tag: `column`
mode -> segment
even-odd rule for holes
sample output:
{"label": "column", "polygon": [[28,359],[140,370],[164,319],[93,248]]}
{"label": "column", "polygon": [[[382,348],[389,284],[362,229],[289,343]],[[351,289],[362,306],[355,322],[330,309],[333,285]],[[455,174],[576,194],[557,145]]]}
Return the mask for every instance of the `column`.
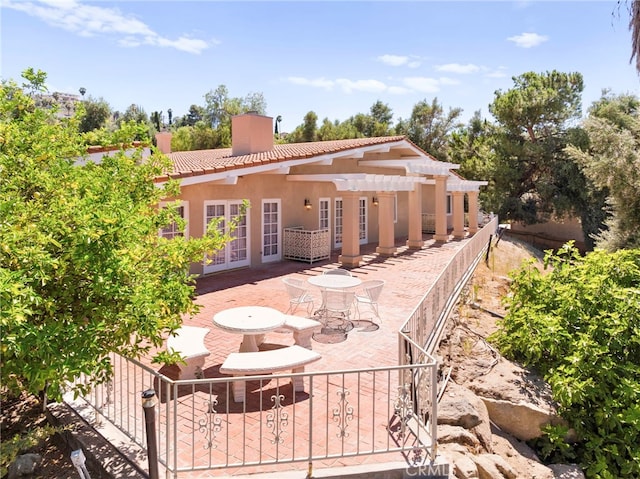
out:
{"label": "column", "polygon": [[408,235],[407,246],[412,249],[420,249],[424,244],[422,230],[422,191],[423,185],[419,183],[416,183],[413,190],[408,192]]}
{"label": "column", "polygon": [[360,254],[359,235],[359,202],[360,192],[342,192],[343,210],[343,218],[342,253],[339,257],[339,261],[345,266],[349,266],[354,267],[359,265],[362,258]]}
{"label": "column", "polygon": [[476,233],[478,230],[478,218],[479,208],[478,199],[479,191],[469,191],[467,195],[468,201],[468,213],[469,223],[468,230],[471,235]]}
{"label": "column", "polygon": [[446,206],[447,195],[446,188],[447,176],[441,175],[435,175],[435,232],[434,239],[439,242],[444,242],[448,241],[449,237],[447,229],[447,211]]}
{"label": "column", "polygon": [[379,204],[378,205],[379,243],[376,252],[383,255],[393,255],[397,249],[395,246],[394,209],[394,202],[395,192],[379,192],[377,195]]}
{"label": "column", "polygon": [[462,191],[452,191],[453,201],[453,236],[456,238],[465,238],[464,221],[464,199],[465,193]]}

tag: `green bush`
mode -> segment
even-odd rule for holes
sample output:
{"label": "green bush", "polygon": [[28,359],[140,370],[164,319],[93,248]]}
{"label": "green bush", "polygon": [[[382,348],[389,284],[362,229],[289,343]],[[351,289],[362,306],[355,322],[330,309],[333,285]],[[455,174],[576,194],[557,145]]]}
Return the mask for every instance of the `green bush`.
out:
{"label": "green bush", "polygon": [[[512,294],[505,299],[508,313],[491,339],[505,356],[533,367],[544,374],[560,407],[560,413],[579,438],[571,451],[590,478],[640,477],[640,250],[622,250],[612,253],[596,250],[582,257],[573,244],[569,243],[556,253],[546,252],[545,265],[549,270],[545,275],[528,264],[513,274]],[[551,457],[553,452],[546,450],[545,454]]]}

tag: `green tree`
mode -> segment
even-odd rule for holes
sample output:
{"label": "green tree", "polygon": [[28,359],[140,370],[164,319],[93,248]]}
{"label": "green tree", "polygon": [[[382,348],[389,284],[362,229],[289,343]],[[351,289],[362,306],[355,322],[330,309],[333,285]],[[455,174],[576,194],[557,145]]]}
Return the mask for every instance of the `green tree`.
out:
{"label": "green tree", "polygon": [[578,73],[562,73],[553,71],[540,74],[529,72],[513,78],[514,87],[506,92],[497,91],[490,109],[497,122],[494,146],[495,151],[493,172],[494,204],[490,207],[503,218],[528,224],[547,221],[554,216],[562,217],[566,215],[581,217],[589,209],[586,205],[585,193],[588,189],[587,183],[577,164],[564,152],[567,144],[577,144],[586,142],[586,135],[575,126],[581,115],[581,95],[583,88],[582,76]]}
{"label": "green tree", "polygon": [[[119,118],[120,121],[132,121],[140,123],[149,123],[149,118],[145,111],[143,107],[139,106],[140,105],[131,104]],[[162,112],[160,112],[160,117],[162,116]]]}
{"label": "green tree", "polygon": [[191,135],[193,128],[188,126],[184,126],[177,128],[173,133],[171,140],[171,150],[175,152],[182,151],[189,151],[193,149],[192,147],[193,143],[192,142]]}
{"label": "green tree", "polygon": [[151,113],[150,119],[152,123],[155,127],[158,132],[162,130],[161,120],[162,112],[155,111]]}
{"label": "green tree", "polygon": [[220,85],[214,90],[210,91],[204,95],[206,103],[204,109],[206,114],[206,118],[212,128],[217,128],[222,125],[230,125],[232,116],[253,111],[262,115],[266,114],[267,104],[262,93],[258,92],[249,93],[246,97],[242,98],[229,96],[228,88],[224,85]]}
{"label": "green tree", "polygon": [[550,269],[545,275],[530,264],[512,274],[511,294],[505,297],[508,313],[500,325],[500,329],[490,338],[506,357],[517,360],[540,371],[550,385],[560,413],[574,431],[577,440],[571,447],[564,443],[567,427],[549,428],[543,453],[554,459],[553,452],[561,455],[568,451],[584,470],[588,478],[605,478],[640,477],[640,354],[640,250],[621,250],[611,254],[597,248],[583,257],[570,243],[556,253],[547,252],[544,263]]}
{"label": "green tree", "polygon": [[[286,138],[287,143],[310,142],[318,140],[318,129],[317,122],[318,118],[316,112],[310,111],[304,116],[304,123],[296,127]],[[328,130],[330,127],[323,123],[324,129],[324,134],[329,134]],[[336,139],[334,138],[324,138],[327,139]]]}
{"label": "green tree", "polygon": [[274,134],[279,140],[281,132],[280,129],[281,129],[280,125],[282,120],[282,116],[280,115],[278,115],[275,120],[274,133]]}
{"label": "green tree", "polygon": [[379,100],[374,103],[370,109],[370,113],[372,118],[374,122],[380,124],[390,126],[392,122],[393,113],[390,107],[386,104]]}
{"label": "green tree", "polygon": [[623,248],[640,248],[640,100],[634,95],[626,94],[616,95],[604,90],[602,97],[590,107],[589,116],[583,124],[590,143],[585,148],[569,145],[567,152],[579,164],[583,172],[607,200],[610,215],[600,233],[597,237],[597,245],[612,251]]}
{"label": "green tree", "polygon": [[204,107],[193,104],[189,107],[187,114],[179,118],[175,118],[174,124],[178,127],[189,126],[193,126],[199,121],[205,120],[206,114]]}
{"label": "green tree", "polygon": [[[66,384],[83,373],[97,382],[107,380],[112,369],[108,354],[112,352],[135,358],[163,345],[163,339],[181,325],[183,316],[195,313],[193,278],[188,274],[191,263],[220,249],[230,237],[219,236],[214,226],[204,238],[192,239],[181,237],[168,240],[159,235],[159,229],[174,223],[184,229],[184,222],[173,207],[158,208],[160,201],[176,197],[180,190],[177,183],[154,184],[154,178],[171,168],[167,158],[157,153],[142,161],[141,154],[105,156],[99,164],[76,165],[76,160],[85,152],[76,119],[60,120],[49,110],[35,108],[34,101],[13,82],[4,82],[0,90],[0,231],[0,326],[2,333],[0,348],[0,377],[3,387],[58,398]],[[176,360],[165,352],[155,357],[159,360]]]}
{"label": "green tree", "polygon": [[408,120],[407,133],[408,138],[418,146],[439,160],[444,161],[448,161],[448,137],[454,130],[462,126],[459,120],[462,112],[461,108],[450,108],[446,115],[441,104],[434,98],[430,104],[424,100],[414,105],[410,119]]}
{"label": "green tree", "polygon": [[455,131],[450,135],[448,148],[450,161],[460,165],[459,173],[466,179],[488,181],[488,187],[480,190],[480,201],[484,208],[498,203],[496,196],[498,192],[495,187],[495,179],[494,175],[495,161],[494,137],[495,129],[492,123],[482,117],[478,110],[469,121],[467,125]]}
{"label": "green tree", "polygon": [[80,121],[79,128],[80,132],[87,132],[99,129],[106,126],[107,121],[110,117],[111,113],[111,109],[108,103],[103,98],[95,99],[89,96],[85,101],[81,102],[76,106],[78,115],[80,116]]}

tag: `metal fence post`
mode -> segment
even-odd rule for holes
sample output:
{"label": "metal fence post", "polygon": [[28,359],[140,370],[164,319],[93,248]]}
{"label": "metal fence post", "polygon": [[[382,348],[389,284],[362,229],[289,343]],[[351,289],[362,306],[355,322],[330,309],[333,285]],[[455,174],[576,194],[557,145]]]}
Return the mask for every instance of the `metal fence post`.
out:
{"label": "metal fence post", "polygon": [[144,411],[147,443],[147,451],[149,471],[149,479],[159,479],[157,442],[156,423],[156,414],[155,407],[157,403],[157,397],[154,389],[147,389],[142,394],[142,406]]}

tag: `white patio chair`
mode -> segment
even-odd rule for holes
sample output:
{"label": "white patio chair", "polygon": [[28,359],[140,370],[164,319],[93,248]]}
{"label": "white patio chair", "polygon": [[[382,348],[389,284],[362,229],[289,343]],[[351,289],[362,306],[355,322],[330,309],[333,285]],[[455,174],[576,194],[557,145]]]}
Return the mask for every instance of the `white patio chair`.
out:
{"label": "white patio chair", "polygon": [[326,270],[322,273],[326,275],[334,274],[339,275],[352,276],[351,272],[345,269],[341,268],[336,268],[332,269]]}
{"label": "white patio chair", "polygon": [[293,278],[286,277],[281,279],[285,285],[289,298],[289,308],[285,314],[289,314],[293,315],[297,309],[302,304],[307,304],[307,315],[310,315],[313,310],[314,302],[314,298],[308,291],[306,282]]}
{"label": "white patio chair", "polygon": [[339,329],[346,331],[352,329],[353,325],[350,321],[351,310],[354,304],[355,296],[355,291],[351,290],[352,291],[341,289],[332,289],[328,288],[323,291],[323,315],[324,323],[327,327],[331,318],[337,317],[341,319],[342,325]]}
{"label": "white patio chair", "polygon": [[381,321],[378,309],[378,299],[385,284],[385,280],[378,279],[380,280],[368,280],[363,282],[361,286],[362,291],[355,295],[355,302],[359,320],[361,316],[360,305],[365,305],[370,307],[378,321]]}

